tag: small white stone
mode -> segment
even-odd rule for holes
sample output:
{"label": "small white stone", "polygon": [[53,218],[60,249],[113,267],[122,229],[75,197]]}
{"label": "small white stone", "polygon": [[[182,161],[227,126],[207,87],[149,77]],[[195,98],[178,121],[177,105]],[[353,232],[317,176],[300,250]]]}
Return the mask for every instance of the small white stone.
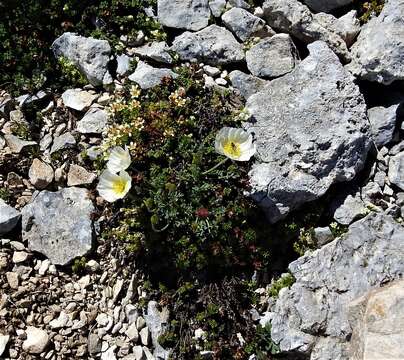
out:
{"label": "small white stone", "polygon": [[43,352],[47,346],[49,342],[49,337],[46,331],[32,326],[28,326],[26,331],[27,339],[23,342],[22,346],[23,350],[31,354],[39,354]]}
{"label": "small white stone", "polygon": [[128,337],[130,341],[137,342],[139,337],[139,333],[138,331],[135,323],[132,323],[128,328],[126,332],[125,333]]}
{"label": "small white stone", "polygon": [[139,334],[140,334],[140,338],[143,345],[147,346],[149,343],[150,339],[150,335],[149,328],[146,326],[141,330]]}

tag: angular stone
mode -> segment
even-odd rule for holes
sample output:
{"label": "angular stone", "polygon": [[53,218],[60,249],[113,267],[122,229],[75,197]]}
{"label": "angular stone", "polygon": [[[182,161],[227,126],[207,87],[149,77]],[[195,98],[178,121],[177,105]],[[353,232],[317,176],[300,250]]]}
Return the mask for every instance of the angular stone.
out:
{"label": "angular stone", "polygon": [[101,134],[105,129],[108,123],[108,115],[106,111],[102,109],[96,108],[90,108],[84,116],[77,124],[77,131],[83,134]]}
{"label": "angular stone", "polygon": [[339,224],[346,225],[350,224],[355,220],[366,215],[367,211],[364,203],[360,197],[359,193],[354,196],[350,195],[347,196],[342,204],[335,210],[334,214],[334,218]]}
{"label": "angular stone", "polygon": [[0,356],[3,355],[4,352],[7,345],[9,341],[10,337],[9,335],[0,335]]}
{"label": "angular stone", "polygon": [[238,70],[234,70],[229,74],[229,78],[233,87],[238,90],[243,97],[247,99],[252,95],[258,92],[263,89],[263,88],[268,82],[252,75],[244,73]]}
{"label": "angular stone", "polygon": [[311,353],[310,360],[352,359],[348,354],[348,340],[352,334],[352,328],[349,319],[348,305],[355,299],[365,294],[371,289],[380,287],[387,282],[400,278],[404,270],[404,263],[401,255],[404,250],[404,227],[396,222],[393,218],[382,213],[371,213],[365,218],[351,225],[348,232],[320,249],[304,256],[290,264],[289,269],[297,280],[289,289],[285,288],[281,290],[273,312],[271,337],[279,345],[282,352]]}
{"label": "angular stone", "polygon": [[352,3],[355,0],[302,0],[302,2],[306,4],[308,6],[313,10],[317,12],[328,12],[335,9],[345,6]]}
{"label": "angular stone", "polygon": [[209,6],[213,16],[216,17],[220,17],[224,11],[226,6],[226,0],[209,0]]}
{"label": "angular stone", "polygon": [[17,224],[21,216],[21,214],[17,210],[5,203],[4,199],[0,199],[0,235],[3,235],[9,232],[14,229],[14,228]]}
{"label": "angular stone", "polygon": [[222,17],[223,24],[231,31],[243,42],[252,37],[266,37],[274,35],[275,33],[265,22],[264,20],[252,14],[248,11],[241,8],[233,8],[223,14]]}
{"label": "angular stone", "polygon": [[397,186],[402,190],[404,190],[404,152],[401,152],[396,155],[391,157],[389,163],[388,176],[390,183],[391,183]]}
{"label": "angular stone", "polygon": [[142,61],[139,62],[134,73],[129,76],[129,80],[135,82],[143,89],[147,89],[151,88],[160,84],[163,78],[168,77],[172,78],[176,78],[178,75],[169,69],[161,68],[155,68],[149,65]]}
{"label": "angular stone", "polygon": [[63,150],[67,148],[72,147],[76,144],[76,141],[73,135],[69,132],[68,132],[54,138],[53,144],[51,148],[50,154],[52,154],[58,151]]}
{"label": "angular stone", "polygon": [[179,54],[181,60],[189,61],[195,59],[214,66],[219,64],[221,65],[240,62],[244,60],[245,57],[242,45],[234,38],[233,34],[226,29],[215,25],[210,25],[210,26],[196,33],[186,32],[175,38],[171,49]]}
{"label": "angular stone", "polygon": [[351,180],[364,165],[370,143],[368,132],[368,124],[364,99],[349,72],[344,69],[337,57],[324,42],[319,41],[308,45],[310,55],[305,59],[290,73],[280,78],[273,80],[262,90],[248,99],[246,107],[254,122],[245,124],[247,129],[255,134],[257,147],[256,162],[250,171],[251,195],[262,206],[271,222],[275,222],[286,216],[288,212],[299,207],[304,203],[320,198],[333,183]]}
{"label": "angular stone", "polygon": [[368,109],[368,113],[369,121],[371,125],[371,129],[372,137],[377,147],[380,148],[389,143],[393,140],[394,134],[396,128],[397,118],[397,111],[399,106],[400,105],[396,104],[386,108],[384,107],[375,107]]}
{"label": "angular stone", "polygon": [[166,64],[172,64],[173,60],[169,52],[169,47],[165,41],[160,42],[155,42],[149,43],[141,47],[134,48],[134,54],[143,57],[143,58]]}
{"label": "angular stone", "polygon": [[310,43],[317,40],[325,41],[331,49],[345,60],[349,61],[350,57],[346,43],[340,34],[324,26],[311,12],[308,7],[302,4],[297,0],[266,0],[263,5],[264,16],[268,23],[273,29],[288,33],[306,43]]}
{"label": "angular stone", "polygon": [[125,54],[120,54],[122,55],[118,55],[116,59],[117,61],[117,68],[116,73],[122,77],[122,76],[126,76],[129,73],[131,60],[132,60],[129,56]]}
{"label": "angular stone", "polygon": [[69,171],[67,177],[67,185],[70,186],[78,186],[89,185],[93,183],[97,177],[96,174],[92,173],[88,171],[84,168],[78,165],[74,164],[73,164],[69,167]]}
{"label": "angular stone", "polygon": [[258,43],[246,52],[246,56],[247,66],[251,73],[255,76],[263,78],[273,78],[281,76],[293,70],[298,61],[298,57],[297,50],[290,36],[286,34],[278,34],[268,38],[263,39]]}
{"label": "angular stone", "polygon": [[91,216],[94,209],[92,202],[89,200],[87,190],[78,188],[71,187],[55,192],[43,191],[38,194],[31,203],[25,206],[22,210],[22,234],[24,241],[28,241],[28,247],[33,251],[37,251],[48,257],[53,264],[58,265],[64,265],[68,263],[78,256],[84,256],[91,250],[93,235],[93,226]]}
{"label": "angular stone", "polygon": [[397,80],[404,80],[404,0],[390,0],[386,2],[381,13],[378,17],[372,18],[368,23],[363,26],[356,42],[352,47],[352,63],[348,66],[351,71],[361,79],[378,82],[383,84],[388,85]]}
{"label": "angular stone", "polygon": [[31,354],[40,354],[45,350],[49,343],[49,337],[46,331],[32,326],[28,326],[26,331],[27,339],[23,342],[22,346],[23,350]]}
{"label": "angular stone", "polygon": [[102,85],[106,78],[110,77],[108,70],[108,65],[111,52],[111,48],[107,40],[99,40],[91,37],[87,38],[70,32],[66,32],[54,41],[51,47],[56,57],[63,57],[67,59],[77,66],[80,70],[87,78],[90,83],[95,86]]}
{"label": "angular stone", "polygon": [[147,314],[145,315],[145,319],[148,329],[150,330],[152,342],[154,349],[153,355],[157,359],[169,359],[169,351],[165,349],[159,344],[158,339],[161,334],[165,331],[167,324],[169,320],[169,312],[167,308],[163,308],[160,312],[157,302],[153,301],[149,301],[147,308]]}
{"label": "angular stone", "polygon": [[404,350],[401,344],[404,337],[404,314],[403,310],[404,298],[404,280],[398,280],[393,282],[388,286],[373,290],[358,299],[356,299],[350,303],[349,319],[351,323],[353,331],[352,339],[350,343],[350,354],[349,358],[353,360],[363,360],[386,359],[397,360],[404,359]]}
{"label": "angular stone", "polygon": [[210,11],[208,3],[208,0],[158,0],[157,5],[157,15],[161,24],[168,27],[188,30],[197,31],[202,29],[208,25],[210,17]]}
{"label": "angular stone", "polygon": [[132,323],[128,328],[125,333],[129,339],[129,340],[134,342],[135,343],[137,342],[139,337],[139,333],[136,326],[136,323]]}
{"label": "angular stone", "polygon": [[39,145],[34,141],[26,141],[21,139],[16,136],[12,135],[5,135],[4,138],[6,142],[8,147],[9,147],[11,152],[14,153],[18,154],[22,152],[25,148],[33,147]]}
{"label": "angular stone", "polygon": [[98,96],[87,91],[79,89],[67,89],[62,95],[62,99],[65,106],[78,111],[84,111],[89,108],[91,104],[95,101]]}
{"label": "angular stone", "polygon": [[33,161],[29,170],[29,179],[31,184],[36,188],[41,190],[47,187],[53,181],[54,177],[54,172],[52,167],[48,164],[36,158]]}

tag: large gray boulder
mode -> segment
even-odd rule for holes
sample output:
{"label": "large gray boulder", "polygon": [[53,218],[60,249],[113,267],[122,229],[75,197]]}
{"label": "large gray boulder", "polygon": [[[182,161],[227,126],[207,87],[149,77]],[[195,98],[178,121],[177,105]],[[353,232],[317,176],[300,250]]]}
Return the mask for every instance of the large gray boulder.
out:
{"label": "large gray boulder", "polygon": [[390,281],[401,278],[404,270],[402,255],[404,251],[404,228],[391,217],[381,213],[372,213],[365,218],[351,225],[346,234],[312,253],[302,257],[290,264],[289,269],[296,281],[289,289],[285,288],[281,290],[272,315],[272,339],[279,344],[281,351],[311,354],[310,360],[319,360],[352,359],[348,354],[349,350],[348,340],[352,334],[352,326],[349,320],[349,306],[352,301],[365,294],[371,289],[377,288]]}
{"label": "large gray boulder", "polygon": [[263,78],[273,78],[281,76],[293,70],[298,61],[298,55],[297,50],[291,38],[288,34],[277,34],[271,37],[263,39],[246,52],[246,58],[247,66],[251,73],[255,76]]}
{"label": "large gray boulder", "polygon": [[21,216],[19,212],[15,209],[7,204],[4,200],[0,199],[0,236],[5,234],[9,232],[14,229],[14,228],[17,224]]}
{"label": "large gray boulder", "polygon": [[211,15],[208,0],[158,0],[157,7],[157,15],[159,20],[162,25],[169,27],[195,31],[200,30],[207,26]]}
{"label": "large gray boulder", "polygon": [[[306,43],[310,43],[319,40],[325,41],[336,54],[346,61],[349,61],[350,57],[346,43],[339,32],[333,27],[332,28],[325,24],[323,19],[318,19],[313,15],[308,7],[297,0],[266,0],[263,5],[264,16],[268,23],[273,29],[288,33]],[[332,15],[328,14],[328,24]]]}
{"label": "large gray boulder", "polygon": [[283,218],[292,210],[296,209],[305,203],[320,198],[335,183],[351,180],[363,168],[370,142],[365,102],[350,73],[344,69],[338,58],[325,43],[320,41],[309,45],[310,55],[300,63],[292,72],[272,81],[261,91],[251,96],[247,102],[246,107],[253,120],[245,125],[248,130],[255,134],[257,146],[257,160],[250,171],[251,195],[265,210],[270,221],[275,222]]}
{"label": "large gray boulder", "polygon": [[70,32],[66,32],[54,41],[52,45],[52,49],[56,57],[63,57],[69,60],[80,69],[87,78],[90,83],[95,86],[110,83],[112,79],[108,71],[108,64],[111,53],[111,48],[107,40],[99,40],[91,37],[87,38]]}
{"label": "large gray boulder", "polygon": [[362,29],[355,44],[352,47],[352,62],[348,68],[356,75],[362,79],[377,82],[388,85],[397,80],[404,80],[404,0],[388,0],[379,16],[370,20]]}
{"label": "large gray boulder", "polygon": [[176,38],[173,43],[171,49],[179,54],[181,60],[189,61],[195,59],[213,65],[219,65],[241,62],[245,57],[242,45],[236,40],[231,32],[224,28],[214,25],[210,25],[210,26],[196,33],[186,32]]}
{"label": "large gray boulder", "polygon": [[327,12],[347,5],[352,3],[355,0],[302,0],[302,2],[309,6],[311,9],[317,12]]}
{"label": "large gray boulder", "polygon": [[48,257],[53,264],[65,265],[77,257],[86,255],[90,250],[92,246],[93,232],[93,226],[91,217],[94,208],[86,189],[71,187],[55,192],[43,191],[38,194],[31,203],[25,206],[22,210],[22,234],[24,241],[27,241],[29,249],[33,251],[37,251]]}

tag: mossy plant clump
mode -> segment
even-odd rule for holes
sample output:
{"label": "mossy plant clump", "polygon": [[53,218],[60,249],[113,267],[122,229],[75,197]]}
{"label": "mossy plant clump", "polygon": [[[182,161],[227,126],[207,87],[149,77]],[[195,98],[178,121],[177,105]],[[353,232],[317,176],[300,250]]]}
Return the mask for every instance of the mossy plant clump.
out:
{"label": "mossy plant clump", "polygon": [[225,158],[216,153],[213,145],[218,131],[225,126],[240,127],[242,118],[232,104],[236,99],[229,94],[222,94],[204,88],[199,69],[195,67],[183,67],[178,70],[179,76],[177,80],[165,79],[163,85],[143,93],[135,85],[118,94],[110,109],[115,124],[108,129],[102,148],[108,155],[109,149],[117,145],[130,148],[133,161],[130,171],[133,177],[133,188],[129,197],[120,206],[117,226],[107,231],[103,236],[120,241],[127,241],[131,250],[139,254],[139,259],[152,265],[150,270],[161,278],[190,280],[220,277],[230,271],[236,273],[243,268],[255,269],[267,262],[268,253],[259,247],[255,231],[248,221],[260,211],[244,193],[248,188],[247,174],[249,163],[229,161],[212,171],[208,171]]}
{"label": "mossy plant clump", "polygon": [[109,40],[115,50],[121,48],[120,38],[123,34],[129,42],[136,37],[139,31],[143,31],[146,37],[151,40],[164,38],[164,34],[159,23],[146,15],[145,8],[149,7],[156,8],[156,0],[28,0],[21,1],[5,0],[0,2],[0,87],[4,87],[14,94],[25,92],[33,92],[41,88],[57,85],[62,86],[69,86],[68,77],[63,77],[64,64],[59,64],[53,55],[50,46],[55,39],[66,31],[74,32],[86,36],[92,36]]}
{"label": "mossy plant clump", "polygon": [[360,21],[364,23],[368,22],[373,16],[378,16],[381,12],[382,11],[384,6],[385,0],[366,0],[368,1],[360,0],[356,0],[355,3],[355,7],[357,8]]}

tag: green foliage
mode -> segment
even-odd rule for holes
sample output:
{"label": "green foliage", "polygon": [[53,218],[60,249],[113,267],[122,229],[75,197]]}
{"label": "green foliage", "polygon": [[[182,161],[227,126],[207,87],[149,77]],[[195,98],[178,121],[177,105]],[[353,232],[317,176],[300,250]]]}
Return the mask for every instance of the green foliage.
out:
{"label": "green foliage", "polygon": [[288,273],[285,273],[278,279],[274,282],[272,284],[269,290],[268,291],[269,296],[272,297],[277,298],[281,289],[286,287],[290,287],[295,281],[295,279],[292,274]]}
{"label": "green foliage", "polygon": [[358,10],[359,18],[362,23],[366,23],[367,22],[374,16],[378,16],[381,12],[384,6],[385,0],[370,0],[366,1],[362,0],[356,0],[355,3],[356,7]]}
{"label": "green foliage", "polygon": [[341,236],[348,231],[348,226],[345,226],[340,224],[336,222],[332,222],[329,226],[330,229],[335,239],[336,238]]}
{"label": "green foliage", "polygon": [[76,274],[80,274],[80,273],[84,272],[86,263],[86,258],[84,257],[79,258],[75,259],[72,265],[72,272]]}
{"label": "green foliage", "polygon": [[5,187],[0,187],[0,199],[4,200],[5,202],[9,202],[8,201],[11,197],[11,195],[8,189],[4,188]]}
{"label": "green foliage", "polygon": [[245,352],[250,355],[255,354],[258,360],[265,360],[270,359],[270,355],[278,354],[280,350],[278,345],[273,342],[271,336],[271,324],[269,323],[263,327],[260,325],[257,326],[256,335],[252,342],[246,345]]}
{"label": "green foliage", "polygon": [[248,164],[227,162],[213,171],[205,173],[224,158],[216,153],[213,146],[216,133],[224,126],[239,127],[241,122],[237,117],[230,97],[205,89],[196,67],[179,69],[180,75],[176,81],[166,80],[164,85],[143,93],[134,87],[126,89],[111,106],[115,124],[109,131],[103,145],[106,151],[114,145],[130,145],[133,161],[131,172],[134,177],[134,190],[125,202],[118,225],[104,235],[120,242],[130,239],[132,249],[142,254],[141,259],[148,261],[159,258],[165,260],[153,265],[152,271],[159,275],[166,274],[191,279],[207,276],[220,277],[229,270],[236,272],[244,267],[252,268],[265,264],[268,254],[258,246],[256,234],[248,219],[256,217],[258,209],[243,193],[247,188],[247,178]]}
{"label": "green foliage", "polygon": [[67,59],[61,56],[58,60],[59,65],[62,73],[66,78],[68,82],[78,87],[86,85],[88,82],[86,78],[80,71],[72,62]]}
{"label": "green foliage", "polygon": [[32,92],[44,86],[49,86],[61,82],[64,86],[70,85],[62,82],[67,80],[62,76],[63,64],[59,65],[50,49],[52,42],[65,31],[77,32],[82,35],[108,39],[112,45],[118,45],[120,36],[125,35],[129,40],[135,37],[138,31],[142,30],[149,39],[161,39],[164,35],[159,24],[155,20],[148,18],[144,12],[145,7],[156,7],[156,0],[26,0],[22,1],[4,0],[0,4],[0,86],[4,86],[10,91],[17,93],[28,91]]}

